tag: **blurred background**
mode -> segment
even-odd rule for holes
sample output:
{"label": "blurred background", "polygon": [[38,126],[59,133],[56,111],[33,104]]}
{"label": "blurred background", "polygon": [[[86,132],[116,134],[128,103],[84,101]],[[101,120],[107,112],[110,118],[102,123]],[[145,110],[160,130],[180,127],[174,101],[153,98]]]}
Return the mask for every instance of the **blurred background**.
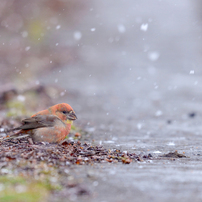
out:
{"label": "blurred background", "polygon": [[[100,1],[42,0],[33,2],[22,0],[17,1],[11,0],[1,0],[0,5],[0,19],[1,23],[0,36],[0,62],[1,104],[17,97],[17,104],[12,102],[6,105],[10,109],[9,116],[19,115],[19,110],[15,111],[16,105],[22,111],[24,104],[28,109],[32,105],[33,112],[59,102],[67,102],[74,106],[80,120],[93,125],[94,129],[112,130],[114,124],[133,120],[130,125],[134,128],[140,129],[147,119],[186,120],[189,113],[200,115],[202,111],[201,105],[202,97],[201,91],[202,83],[201,72],[202,56],[201,21],[201,1],[180,0],[174,1],[163,1],[159,0],[151,1],[112,1],[106,2]],[[33,88],[35,93],[40,94],[39,98],[33,101]],[[104,125],[110,121],[112,126]],[[25,92],[29,92],[29,96],[24,96]],[[1,109],[6,108],[2,104]]]}
{"label": "blurred background", "polygon": [[[166,113],[173,115],[178,108],[184,107],[183,109],[197,100],[201,100],[200,90],[201,82],[201,20],[201,1],[180,0],[174,1],[166,1],[156,0],[152,2],[148,1],[112,1],[108,2],[98,1],[45,0],[32,2],[23,0],[16,1],[12,0],[1,0],[0,5],[0,19],[1,23],[0,34],[0,81],[2,85],[8,84],[17,85],[21,90],[29,85],[49,84],[59,86],[64,89],[62,96],[68,91],[78,93],[83,102],[76,102],[76,107],[79,111],[86,107],[92,107],[99,102],[98,108],[104,110],[104,114],[124,108],[124,114],[129,113],[135,115],[137,110],[142,113],[148,112],[152,115]],[[53,93],[52,97],[59,97]]]}

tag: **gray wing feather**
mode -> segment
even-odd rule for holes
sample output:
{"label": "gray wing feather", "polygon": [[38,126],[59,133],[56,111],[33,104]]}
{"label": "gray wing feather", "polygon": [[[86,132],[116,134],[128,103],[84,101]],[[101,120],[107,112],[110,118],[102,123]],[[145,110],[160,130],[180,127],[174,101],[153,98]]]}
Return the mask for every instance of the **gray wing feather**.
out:
{"label": "gray wing feather", "polygon": [[22,126],[18,127],[17,130],[22,130],[20,129],[26,130],[39,128],[46,127],[50,127],[54,126],[54,122],[57,120],[61,121],[57,116],[51,115],[36,115],[36,116],[22,120]]}

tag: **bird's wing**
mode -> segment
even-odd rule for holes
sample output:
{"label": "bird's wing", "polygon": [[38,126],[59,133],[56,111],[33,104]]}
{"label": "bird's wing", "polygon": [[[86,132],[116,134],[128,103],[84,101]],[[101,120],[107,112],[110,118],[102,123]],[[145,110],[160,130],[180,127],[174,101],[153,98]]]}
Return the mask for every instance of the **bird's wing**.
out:
{"label": "bird's wing", "polygon": [[53,127],[56,120],[62,122],[57,116],[53,115],[36,115],[36,116],[22,120],[22,125],[16,129],[18,130],[22,130],[20,129],[27,130],[39,128],[46,127]]}
{"label": "bird's wing", "polygon": [[[55,122],[54,124],[55,121],[59,121],[64,124],[57,116],[53,115],[36,115],[35,117],[27,118],[23,120],[22,121],[22,125],[20,127],[14,128],[10,130],[5,131],[5,133],[17,130],[28,130],[40,128],[45,127],[50,127],[54,126]],[[29,136],[29,134],[25,134],[21,135],[20,136],[21,132],[17,132],[17,133],[10,135],[8,136],[10,137],[4,137],[0,138],[0,142],[6,140],[14,138],[21,138]]]}

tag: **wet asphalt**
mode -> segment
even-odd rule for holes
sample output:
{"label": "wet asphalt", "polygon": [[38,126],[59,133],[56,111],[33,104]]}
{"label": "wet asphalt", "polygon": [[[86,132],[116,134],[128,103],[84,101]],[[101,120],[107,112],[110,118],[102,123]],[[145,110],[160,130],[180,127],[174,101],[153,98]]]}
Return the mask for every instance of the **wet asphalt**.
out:
{"label": "wet asphalt", "polygon": [[[202,136],[202,76],[202,56],[201,23],[200,2],[188,0],[180,1],[148,1],[112,1],[108,2],[98,1],[88,1],[86,12],[74,27],[68,27],[67,30],[72,33],[72,45],[77,47],[79,57],[77,61],[42,78],[47,83],[54,83],[57,79],[57,85],[67,90],[67,96],[61,96],[60,100],[72,105],[78,116],[77,126],[81,125],[92,135],[86,141],[96,144],[101,144],[107,148],[114,148],[139,154],[151,154],[154,159],[141,162],[134,162],[128,165],[119,163],[113,164],[107,163],[84,166],[74,166],[71,170],[72,174],[88,187],[92,195],[88,197],[71,198],[72,201],[112,202],[135,201],[202,201],[201,185],[202,179],[202,148],[201,144]],[[189,158],[171,159],[158,159],[157,156],[176,150]],[[75,36],[75,32],[80,33],[81,39]]]}

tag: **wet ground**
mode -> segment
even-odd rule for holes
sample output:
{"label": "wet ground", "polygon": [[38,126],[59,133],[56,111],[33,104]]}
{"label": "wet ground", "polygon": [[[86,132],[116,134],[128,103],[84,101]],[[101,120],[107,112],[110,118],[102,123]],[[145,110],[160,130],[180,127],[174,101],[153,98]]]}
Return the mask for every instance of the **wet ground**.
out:
{"label": "wet ground", "polygon": [[84,125],[87,131],[92,134],[89,142],[102,145],[107,148],[114,148],[139,154],[151,154],[155,157],[176,150],[190,158],[157,159],[137,162],[126,165],[120,163],[112,164],[97,164],[82,166],[75,166],[71,172],[78,178],[85,182],[92,194],[89,198],[70,198],[74,201],[118,202],[131,201],[202,201],[201,189],[202,177],[202,148],[201,144],[202,136],[202,128],[201,124],[202,110],[201,104],[202,98],[201,89],[202,85],[201,68],[201,44],[201,28],[199,14],[199,4],[187,0],[185,1],[138,1],[90,2],[88,11],[85,16],[75,27],[82,35],[81,41],[76,41],[81,59],[76,63],[65,67],[60,71],[56,71],[41,79],[46,83],[54,82],[71,92],[75,92],[76,96],[63,97],[59,100],[70,103],[78,114],[77,126]]}

